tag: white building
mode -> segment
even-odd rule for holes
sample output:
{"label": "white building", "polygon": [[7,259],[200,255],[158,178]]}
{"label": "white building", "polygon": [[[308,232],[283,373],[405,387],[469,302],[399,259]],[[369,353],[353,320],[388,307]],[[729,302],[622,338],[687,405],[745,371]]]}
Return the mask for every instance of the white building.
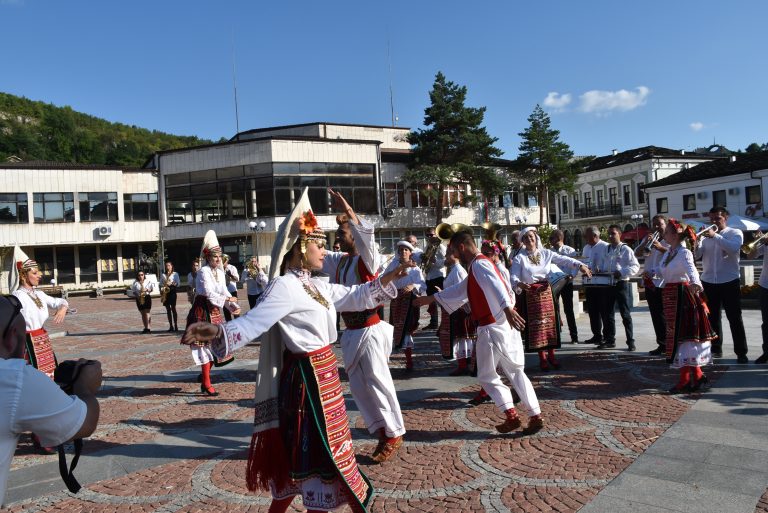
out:
{"label": "white building", "polygon": [[[302,187],[309,186],[310,199],[321,226],[329,232],[336,230],[335,214],[330,208],[327,186],[342,192],[357,212],[374,223],[377,228],[377,237],[383,252],[392,253],[396,241],[410,233],[423,237],[425,229],[434,225],[434,202],[423,191],[432,185],[425,184],[412,190],[406,188],[401,179],[410,159],[410,146],[406,139],[408,128],[330,123],[308,123],[246,131],[223,143],[158,152],[147,165],[159,171],[160,220],[166,253],[182,271],[188,268],[192,259],[198,255],[204,232],[214,228],[224,249],[235,263],[242,262],[247,255],[258,254],[261,262],[267,265],[277,228],[292,208]],[[527,195],[512,190],[505,200],[496,198],[480,207],[452,207],[444,211],[444,222],[459,222],[477,227],[487,219],[504,224],[514,224],[515,216],[538,220],[538,206],[528,201]],[[471,192],[467,188],[445,191],[446,205],[457,203]],[[248,223],[265,224],[263,231],[251,232]]]}
{"label": "white building", "polygon": [[580,250],[584,243],[582,234],[586,227],[592,225],[605,228],[611,224],[617,224],[626,232],[634,230],[638,227],[646,228],[650,222],[650,214],[644,191],[645,184],[674,175],[683,169],[691,168],[704,162],[712,160],[713,156],[689,153],[685,151],[651,146],[647,146],[620,152],[613,150],[612,154],[595,158],[585,168],[576,181],[573,192],[560,191],[557,195],[557,224],[566,234],[566,243]]}
{"label": "white building", "polygon": [[733,155],[728,159],[719,159],[682,171],[675,175],[649,183],[645,188],[648,195],[651,215],[661,214],[686,221],[709,222],[708,211],[715,206],[723,206],[733,215],[749,217],[764,217],[764,206],[768,200],[768,152],[761,153]]}
{"label": "white building", "polygon": [[65,289],[94,289],[98,287],[120,286],[133,281],[140,255],[156,253],[158,241],[157,177],[153,170],[106,166],[34,161],[36,162],[0,163],[0,234],[3,274],[0,278],[3,290],[7,289],[7,274],[13,246],[17,244],[31,257],[39,262],[43,275],[43,284],[47,285],[53,279]]}

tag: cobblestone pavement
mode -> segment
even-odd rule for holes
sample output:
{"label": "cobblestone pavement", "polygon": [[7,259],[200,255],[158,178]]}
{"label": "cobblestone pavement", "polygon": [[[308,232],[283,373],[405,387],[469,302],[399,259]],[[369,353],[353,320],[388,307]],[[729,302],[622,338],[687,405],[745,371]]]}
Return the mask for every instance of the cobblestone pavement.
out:
{"label": "cobblestone pavement", "polygon": [[[465,402],[480,389],[471,377],[453,378],[446,376],[455,364],[441,360],[434,336],[422,336],[417,340],[416,370],[406,373],[402,356],[396,353],[391,359],[392,374],[403,393],[403,410],[408,431],[404,446],[391,461],[379,466],[368,457],[375,445],[351,402],[350,411],[358,462],[377,488],[371,511],[487,512],[578,511],[689,409],[696,397],[661,395],[677,378],[662,360],[639,353],[582,351],[563,351],[562,370],[548,373],[529,372],[542,405],[546,428],[534,436],[498,435],[493,426],[504,419],[492,403],[470,408]],[[87,472],[87,465],[107,465],[107,461],[135,462],[115,472],[113,465],[86,484],[78,495],[59,491],[38,491],[7,505],[10,513],[74,512],[267,512],[269,496],[248,493],[244,478],[258,346],[248,346],[238,353],[237,365],[213,370],[214,382],[221,395],[215,399],[201,396],[189,352],[178,344],[179,334],[168,333],[164,309],[153,309],[153,334],[140,335],[140,317],[131,300],[109,296],[102,299],[75,298],[72,302],[79,312],[51,331],[67,330],[68,335],[52,339],[60,360],[77,357],[101,359],[106,382],[100,396],[102,414],[98,431],[85,444],[84,458],[75,475]],[[23,438],[14,457],[11,475],[55,468],[55,456],[35,455],[29,440]],[[146,456],[173,443],[182,449],[154,460]],[[707,372],[713,382],[727,367],[716,366]],[[768,511],[768,491],[757,505],[755,511]],[[180,297],[179,317],[184,320],[188,306]],[[52,478],[52,490],[64,487]]]}

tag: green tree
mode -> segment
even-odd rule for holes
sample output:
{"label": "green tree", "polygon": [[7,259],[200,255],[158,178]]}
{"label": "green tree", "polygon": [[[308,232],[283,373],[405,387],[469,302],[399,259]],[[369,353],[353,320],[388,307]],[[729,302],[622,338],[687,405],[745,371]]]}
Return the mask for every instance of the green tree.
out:
{"label": "green tree", "polygon": [[428,183],[432,187],[423,191],[436,201],[436,225],[442,221],[444,207],[453,205],[444,205],[444,191],[449,187],[462,187],[469,183],[473,190],[479,189],[487,196],[498,194],[504,190],[506,180],[493,167],[493,160],[501,155],[502,151],[494,146],[497,139],[490,136],[482,125],[486,107],[475,108],[465,106],[467,88],[446,80],[442,73],[438,71],[430,95],[431,105],[425,109],[424,128],[409,133],[407,141],[412,145],[413,162],[402,178],[408,187],[418,187]]}
{"label": "green tree", "polygon": [[768,150],[768,143],[763,144],[761,145],[755,142],[749,144],[744,151],[746,153],[757,153]]}
{"label": "green tree", "polygon": [[518,134],[522,139],[519,149],[520,153],[513,171],[519,179],[536,190],[540,211],[540,219],[539,224],[544,224],[545,209],[548,205],[548,199],[549,191],[571,190],[576,180],[578,167],[572,161],[573,153],[567,144],[559,140],[560,131],[551,128],[550,118],[538,104],[528,118],[529,126],[522,132]]}

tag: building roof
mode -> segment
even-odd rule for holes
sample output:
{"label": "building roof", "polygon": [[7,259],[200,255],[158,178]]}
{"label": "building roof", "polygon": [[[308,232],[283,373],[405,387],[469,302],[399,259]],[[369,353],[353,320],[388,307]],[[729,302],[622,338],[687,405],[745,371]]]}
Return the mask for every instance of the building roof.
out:
{"label": "building roof", "polygon": [[593,171],[656,158],[678,158],[687,160],[696,159],[712,159],[713,155],[704,155],[697,153],[691,153],[684,150],[676,150],[662,147],[650,146],[645,146],[606,156],[596,157],[584,167],[584,172]]}
{"label": "building roof", "polygon": [[703,163],[683,170],[668,177],[646,184],[645,189],[663,186],[729,176],[761,170],[768,169],[768,151],[750,154],[740,154],[733,156],[729,159],[718,159]]}
{"label": "building roof", "polygon": [[98,164],[87,164],[68,162],[62,162],[37,160],[32,161],[10,162],[0,162],[0,169],[53,169],[58,170],[62,169],[75,170],[115,170],[135,172],[147,172],[154,171],[154,169],[150,169],[128,166],[118,166]]}
{"label": "building roof", "polygon": [[239,132],[229,140],[236,140],[240,135],[249,134],[255,134],[277,130],[281,130],[301,127],[321,125],[327,125],[351,127],[374,128],[390,129],[409,130],[411,129],[407,127],[389,126],[379,125],[357,124],[344,123],[324,122],[312,122],[308,123],[304,123],[252,129]]}

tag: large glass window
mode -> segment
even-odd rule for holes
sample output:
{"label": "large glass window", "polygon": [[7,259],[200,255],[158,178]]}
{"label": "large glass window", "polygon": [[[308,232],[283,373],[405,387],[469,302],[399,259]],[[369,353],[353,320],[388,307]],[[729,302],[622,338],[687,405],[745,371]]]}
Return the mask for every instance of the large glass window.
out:
{"label": "large glass window", "polygon": [[117,192],[87,192],[78,194],[80,217],[80,222],[97,221],[116,221],[118,218]]}
{"label": "large glass window", "polygon": [[138,194],[124,194],[124,215],[126,221],[151,221],[159,219],[158,204],[158,197],[156,193],[147,194],[142,193]]}
{"label": "large glass window", "polygon": [[457,186],[459,187],[447,187],[443,192],[443,207],[447,208],[450,207],[460,206],[464,205],[466,193],[466,187],[462,185]]}
{"label": "large glass window", "polygon": [[566,196],[561,196],[561,213],[564,214],[568,214],[568,197]]}
{"label": "large glass window", "polygon": [[134,244],[124,244],[122,247],[122,254],[123,280],[134,279],[135,275],[138,269],[138,246]]}
{"label": "large glass window", "polygon": [[384,254],[394,254],[396,245],[399,240],[401,240],[401,235],[399,231],[395,230],[381,230],[376,234],[376,238],[379,245],[379,251]]}
{"label": "large glass window", "polygon": [[93,283],[98,283],[97,266],[97,247],[92,245],[93,246],[79,246],[80,284]]}
{"label": "large glass window", "polygon": [[574,195],[573,193],[573,205],[574,211],[577,211],[579,209],[580,205],[580,197],[579,193],[575,193]]}
{"label": "large glass window", "polygon": [[637,203],[640,204],[645,204],[646,202],[644,187],[644,182],[638,182],[637,185],[637,196],[638,200]]}
{"label": "large glass window", "polygon": [[39,247],[34,249],[34,258],[38,265],[42,276],[40,284],[43,286],[49,285],[52,279],[54,279],[54,262],[53,247]]}
{"label": "large glass window", "polygon": [[56,246],[56,253],[57,284],[75,284],[75,268],[74,247],[70,246]]}
{"label": "large glass window", "polygon": [[747,204],[756,204],[761,202],[761,189],[759,184],[754,186],[749,186],[745,187],[745,191],[746,201]]}
{"label": "large glass window", "polygon": [[597,206],[600,207],[604,206],[604,191],[600,188],[597,192]]}
{"label": "large glass window", "polygon": [[405,190],[404,185],[400,182],[387,182],[383,184],[384,190],[384,204],[385,208],[405,208]]}
{"label": "large glass window", "polygon": [[713,207],[718,206],[723,207],[727,206],[726,190],[718,190],[713,192]]}
{"label": "large glass window", "polygon": [[29,219],[28,212],[28,201],[26,193],[5,193],[0,195],[0,223],[28,223]]}
{"label": "large glass window", "polygon": [[631,188],[629,184],[625,184],[624,186],[623,184],[623,202],[624,206],[629,206],[632,204],[631,197]]}
{"label": "large glass window", "polygon": [[101,275],[101,282],[118,280],[117,257],[117,245],[102,245],[100,248],[100,255],[99,264]]}
{"label": "large glass window", "polygon": [[668,213],[668,199],[666,198],[657,198],[656,201],[657,213],[661,214]]}
{"label": "large glass window", "polygon": [[428,191],[431,191],[432,187],[430,184],[418,184],[415,189],[411,189],[411,208],[430,207],[434,207],[436,202],[429,194]]}
{"label": "large glass window", "polygon": [[683,195],[683,211],[691,211],[696,210],[696,199],[695,194],[690,194],[686,195]]}
{"label": "large glass window", "polygon": [[34,221],[37,223],[52,222],[75,222],[74,209],[74,197],[73,193],[33,193],[33,200]]}
{"label": "large glass window", "polygon": [[592,199],[591,192],[585,192],[584,195],[584,203],[586,208],[591,208],[592,204]]}
{"label": "large glass window", "polygon": [[609,204],[612,206],[618,205],[618,198],[617,189],[618,188],[614,187],[613,188],[609,188]]}

